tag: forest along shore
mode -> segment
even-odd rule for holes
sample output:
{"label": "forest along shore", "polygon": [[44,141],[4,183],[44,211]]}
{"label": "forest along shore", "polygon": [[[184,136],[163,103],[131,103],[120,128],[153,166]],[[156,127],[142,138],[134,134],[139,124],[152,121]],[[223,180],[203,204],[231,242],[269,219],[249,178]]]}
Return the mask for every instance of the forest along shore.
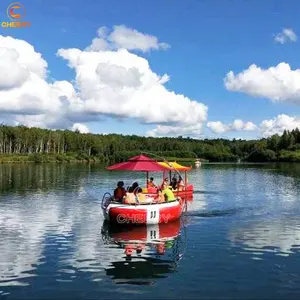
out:
{"label": "forest along shore", "polygon": [[175,138],[167,137],[160,138],[156,137],[144,137],[135,135],[101,134],[82,133],[78,131],[62,130],[53,130],[21,126],[14,126],[0,125],[0,163],[19,162],[97,162],[107,164],[124,161],[142,152],[148,152],[165,158],[169,160],[186,161],[193,161],[197,158],[211,162],[300,162],[300,132],[298,128],[291,131],[284,131],[282,135],[277,134],[270,137],[256,140],[196,139],[179,136]]}

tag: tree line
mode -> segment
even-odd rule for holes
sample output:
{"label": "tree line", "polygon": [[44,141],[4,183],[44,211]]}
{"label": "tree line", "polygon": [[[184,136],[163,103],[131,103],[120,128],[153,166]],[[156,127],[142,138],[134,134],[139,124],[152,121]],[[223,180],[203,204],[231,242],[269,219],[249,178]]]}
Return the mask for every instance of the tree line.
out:
{"label": "tree line", "polygon": [[198,158],[215,162],[229,162],[233,161],[264,162],[291,161],[300,161],[300,132],[298,128],[291,131],[285,130],[282,135],[276,134],[268,138],[263,138],[258,140],[226,139],[205,139],[201,140],[190,138],[184,138],[180,136],[176,138],[164,137],[165,138],[144,137],[135,135],[105,134],[83,134],[78,131],[62,130],[53,130],[22,126],[9,126],[1,124],[0,127],[0,157],[12,157],[18,160],[26,159],[23,157],[27,157],[36,162],[48,160],[50,156],[56,161],[73,160],[92,160],[104,163],[111,163],[120,162],[126,160],[130,157],[145,152],[171,159],[182,159],[191,160]]}

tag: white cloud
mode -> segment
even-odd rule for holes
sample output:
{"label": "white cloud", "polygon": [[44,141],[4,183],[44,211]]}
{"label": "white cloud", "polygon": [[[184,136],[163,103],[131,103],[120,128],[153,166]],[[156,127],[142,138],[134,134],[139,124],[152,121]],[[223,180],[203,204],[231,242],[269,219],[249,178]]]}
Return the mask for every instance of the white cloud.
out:
{"label": "white cloud", "polygon": [[276,34],[274,39],[276,43],[284,44],[288,42],[296,42],[297,40],[297,36],[293,30],[294,29],[288,28],[284,28],[280,33]]}
{"label": "white cloud", "polygon": [[79,90],[80,101],[78,103],[78,109],[87,114],[101,114],[123,118],[137,118],[140,122],[151,123],[165,123],[165,125],[176,124],[173,126],[188,126],[202,123],[206,120],[207,112],[207,107],[203,104],[192,100],[184,96],[167,90],[162,84],[168,80],[167,74],[161,77],[152,71],[147,60],[123,49],[116,51],[101,51],[97,52],[81,51],[77,49],[59,49],[58,55],[66,59],[71,67],[75,69],[76,75],[76,84]]}
{"label": "white cloud", "polygon": [[140,86],[141,84],[140,78],[142,76],[139,71],[136,67],[126,69],[126,68],[122,66],[112,65],[105,63],[99,63],[95,71],[101,81],[105,84],[114,88],[116,88],[121,87],[119,88],[128,87],[132,87],[136,88]]}
{"label": "white cloud", "polygon": [[139,32],[137,30],[129,28],[123,25],[113,26],[113,30],[110,34],[108,28],[104,27],[99,28],[97,32],[98,37],[94,38],[91,45],[86,49],[92,51],[103,51],[119,49],[121,48],[129,50],[139,50],[145,52],[152,50],[166,49],[170,47],[168,44],[159,42],[157,37]]}
{"label": "white cloud", "polygon": [[215,133],[220,134],[231,131],[253,131],[257,129],[257,127],[254,123],[250,122],[245,122],[239,119],[237,119],[231,124],[225,124],[219,121],[212,122],[208,122],[207,125],[208,129],[209,127],[211,131]]}
{"label": "white cloud", "polygon": [[300,105],[300,69],[292,70],[288,63],[281,63],[276,66],[266,69],[262,69],[254,64],[247,69],[236,75],[231,70],[224,79],[225,86],[228,90],[236,92],[242,92],[254,97],[267,98],[274,102],[283,101],[289,101]]}
{"label": "white cloud", "polygon": [[298,127],[300,130],[300,117],[296,117],[290,116],[283,114],[282,114],[272,119],[262,121],[260,125],[260,129],[262,136],[267,137],[272,135],[277,134],[281,135],[284,131],[285,130],[290,130],[290,131]]}
{"label": "white cloud", "polygon": [[73,88],[71,84],[67,82],[60,82],[58,81],[53,84],[47,83],[47,64],[40,54],[36,52],[32,46],[27,42],[9,37],[0,36],[0,100],[0,113],[7,112],[5,113],[27,115],[46,113],[51,114],[60,109],[61,105],[61,98],[65,95],[66,91],[65,87]]}
{"label": "white cloud", "polygon": [[18,62],[19,55],[17,51],[13,49],[0,48],[0,90],[9,89],[19,87],[27,80],[30,74],[27,68],[19,63]]}
{"label": "white cloud", "polygon": [[208,128],[215,133],[221,134],[222,133],[229,131],[229,126],[219,121],[216,121],[212,122],[208,122],[207,125]]}
{"label": "white cloud", "polygon": [[252,122],[246,122],[244,125],[244,126],[243,130],[246,131],[253,131],[257,129],[257,126]]}
{"label": "white cloud", "polygon": [[237,132],[246,131],[259,131],[261,137],[267,137],[275,134],[279,134],[279,135],[283,134],[284,130],[288,130],[290,131],[298,127],[300,130],[300,117],[290,116],[282,114],[270,119],[264,120],[257,126],[252,122],[245,122],[237,118],[232,124],[225,124],[219,121],[213,122],[208,122],[207,126],[213,133],[220,134],[233,131]]}
{"label": "white cloud", "polygon": [[74,131],[78,130],[81,133],[89,133],[89,130],[87,126],[83,124],[77,123],[76,123],[72,126],[72,130]]}
{"label": "white cloud", "polygon": [[175,137],[179,135],[186,136],[184,135],[193,136],[198,136],[202,135],[203,124],[199,122],[199,124],[183,126],[172,126],[158,125],[155,129],[151,130],[149,130],[146,134],[146,136],[155,137],[162,137],[167,136],[171,137],[171,136]]}
{"label": "white cloud", "polygon": [[47,74],[47,63],[42,57],[40,53],[35,52],[34,47],[25,41],[8,36],[0,36],[0,47],[1,51],[5,50],[15,50],[17,53],[17,57],[14,58],[19,64],[25,68],[30,72],[35,74],[41,78],[45,78]]}
{"label": "white cloud", "polygon": [[[147,60],[123,48],[146,50],[159,48],[163,46],[156,38],[138,33],[123,26],[116,26],[113,33],[108,36],[109,43],[114,43],[114,50],[109,47],[101,51],[73,49],[59,49],[57,55],[68,61],[68,65],[75,70],[74,87],[69,81],[56,81],[50,84],[47,80],[47,64],[40,54],[27,42],[9,37],[0,36],[0,98],[4,100],[0,101],[0,114],[4,120],[6,115],[10,122],[30,126],[54,128],[71,128],[74,124],[96,121],[104,116],[119,118],[136,118],[139,122],[159,125],[155,132],[167,131],[181,131],[200,134],[202,125],[207,119],[207,106],[199,102],[192,100],[181,94],[177,94],[166,89],[164,85],[170,78],[167,74],[159,75],[152,71]],[[107,36],[107,30],[102,28],[97,32],[100,37]],[[127,33],[131,30],[131,34],[127,36],[128,40],[120,38],[121,33]]]}

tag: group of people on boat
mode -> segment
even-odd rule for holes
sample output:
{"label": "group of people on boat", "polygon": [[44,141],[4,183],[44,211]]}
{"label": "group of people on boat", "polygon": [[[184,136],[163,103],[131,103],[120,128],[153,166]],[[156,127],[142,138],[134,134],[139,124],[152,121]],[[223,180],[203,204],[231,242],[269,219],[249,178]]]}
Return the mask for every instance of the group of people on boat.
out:
{"label": "group of people on boat", "polygon": [[[126,190],[123,181],[119,181],[113,195],[115,201],[127,204],[145,203],[146,199],[146,196],[142,189],[136,181],[130,186]],[[155,188],[157,196],[155,199],[155,202],[165,202],[172,201],[176,198],[173,192],[173,190],[179,189],[179,185],[181,188],[184,186],[181,176],[179,182],[172,180],[172,185],[169,185],[168,178],[165,178],[162,184],[158,187],[154,182],[153,176],[151,177],[147,185],[147,189],[151,188]]]}
{"label": "group of people on boat", "polygon": [[[168,188],[173,190],[174,191],[180,190],[179,191],[184,189],[184,182],[181,176],[180,175],[178,179],[176,178],[178,177],[174,176],[173,177],[170,184],[168,182],[168,178],[166,177],[163,182],[161,186],[160,185],[161,189],[165,183],[168,187]],[[147,185],[147,189],[160,188],[154,182],[154,178],[152,177],[149,178]]]}

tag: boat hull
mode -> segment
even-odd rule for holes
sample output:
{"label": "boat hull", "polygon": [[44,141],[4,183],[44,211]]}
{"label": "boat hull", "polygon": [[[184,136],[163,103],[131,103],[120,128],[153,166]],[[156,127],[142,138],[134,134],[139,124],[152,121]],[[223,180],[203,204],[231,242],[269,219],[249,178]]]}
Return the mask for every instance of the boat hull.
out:
{"label": "boat hull", "polygon": [[107,220],[113,223],[122,224],[124,225],[129,224],[141,225],[146,224],[159,224],[172,222],[179,219],[182,213],[184,200],[180,199],[175,201],[162,203],[152,204],[141,204],[135,205],[116,203],[110,203],[107,208],[103,208],[103,212],[106,219]]}
{"label": "boat hull", "polygon": [[[175,197],[180,197],[184,199],[189,200],[193,199],[193,191],[194,193],[193,185],[191,184],[189,185],[188,185],[186,189],[182,190],[172,190]],[[154,197],[154,199],[157,195],[157,189],[155,188],[150,188],[146,190],[145,193],[147,196],[148,197]]]}
{"label": "boat hull", "polygon": [[176,197],[180,197],[188,200],[193,198],[193,189],[186,189],[188,190],[177,191],[173,192]]}

